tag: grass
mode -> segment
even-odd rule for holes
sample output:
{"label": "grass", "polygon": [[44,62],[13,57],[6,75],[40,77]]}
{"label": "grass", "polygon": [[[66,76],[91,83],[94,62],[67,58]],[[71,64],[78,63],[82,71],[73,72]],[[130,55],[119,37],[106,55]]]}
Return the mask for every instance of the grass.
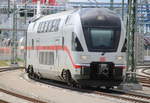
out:
{"label": "grass", "polygon": [[8,66],[8,62],[7,64],[8,61],[4,61],[0,60],[0,66]]}

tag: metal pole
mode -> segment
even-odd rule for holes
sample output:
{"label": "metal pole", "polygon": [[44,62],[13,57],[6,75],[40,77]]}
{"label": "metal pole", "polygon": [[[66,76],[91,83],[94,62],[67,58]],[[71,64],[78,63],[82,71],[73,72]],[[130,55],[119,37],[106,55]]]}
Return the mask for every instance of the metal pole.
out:
{"label": "metal pole", "polygon": [[[28,23],[26,22],[27,20],[27,0],[26,0],[25,7],[25,25]],[[25,46],[24,44],[25,48],[28,48],[27,47],[27,28],[25,32],[24,31],[25,37]],[[26,69],[27,59],[27,49],[26,49],[25,49],[25,53],[24,57],[25,61],[25,67]]]}
{"label": "metal pole", "polygon": [[9,15],[10,11],[10,0],[8,0],[8,9],[7,14],[8,12],[8,19],[10,15],[10,13]]}
{"label": "metal pole", "polygon": [[137,5],[137,1],[135,0],[128,0],[128,10],[127,25],[127,65],[126,80],[125,78],[126,82],[132,82],[130,83],[137,82],[136,77],[136,73],[135,62],[136,58],[135,60],[134,49],[135,45],[134,44],[134,40],[136,29],[136,15]]}
{"label": "metal pole", "polygon": [[136,23],[136,19],[137,5],[137,0],[128,0],[128,9],[127,18],[126,31],[127,35],[126,33],[127,37],[127,65],[126,74],[124,80],[124,81],[119,87],[120,89],[129,90],[133,89],[134,90],[142,90],[142,87],[137,80],[136,75],[136,68],[135,63],[136,59],[135,58],[135,54],[134,49],[135,51],[135,47],[134,43],[135,41],[134,38],[135,40],[136,25],[137,27]]}
{"label": "metal pole", "polygon": [[124,0],[122,0],[122,20],[124,20]]}
{"label": "metal pole", "polygon": [[25,19],[24,23],[26,24],[27,16],[27,0],[25,0]]}
{"label": "metal pole", "polygon": [[13,31],[12,44],[12,53],[11,64],[17,64],[17,59],[16,61],[17,57],[17,43],[16,45],[17,41],[17,35],[16,37],[17,32],[16,27],[17,29],[17,20],[16,7],[16,1],[14,1],[14,5],[13,16]]}
{"label": "metal pole", "polygon": [[144,20],[143,9],[143,5],[142,0],[140,0],[140,5],[141,3],[140,7],[141,6],[140,10],[142,11],[140,12],[141,14],[140,27],[140,33],[143,34],[144,32]]}
{"label": "metal pole", "polygon": [[114,0],[110,0],[110,9],[113,10],[113,8]]}

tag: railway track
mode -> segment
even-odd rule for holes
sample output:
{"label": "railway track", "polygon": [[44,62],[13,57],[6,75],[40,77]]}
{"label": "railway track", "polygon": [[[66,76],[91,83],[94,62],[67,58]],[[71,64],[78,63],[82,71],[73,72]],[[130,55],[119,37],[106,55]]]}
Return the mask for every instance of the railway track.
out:
{"label": "railway track", "polygon": [[[46,102],[33,98],[29,97],[19,94],[13,92],[0,88],[0,92],[2,92],[12,96],[15,97],[19,98],[23,100],[29,101],[35,103],[46,103]],[[5,101],[3,102],[5,103]],[[8,103],[7,101],[6,103]],[[1,103],[1,100],[0,102]]]}
{"label": "railway track", "polygon": [[132,93],[119,90],[112,90],[114,89],[110,90],[104,89],[100,88],[102,89],[99,88],[98,90],[94,88],[88,88],[84,89],[72,87],[70,87],[61,83],[56,81],[52,81],[45,79],[40,79],[29,77],[32,79],[39,82],[55,86],[67,89],[76,90],[74,91],[84,92],[91,93],[95,94],[109,97],[123,100],[136,103],[150,103],[150,96],[149,96],[145,94],[140,94],[136,92]]}
{"label": "railway track", "polygon": [[[20,99],[24,100],[35,103],[48,103],[34,98],[29,97],[16,93],[9,91],[5,89],[0,88],[0,92],[7,94],[11,96],[16,97]],[[3,67],[5,68],[0,68],[0,72],[10,71],[19,69],[23,69],[25,67],[5,67],[7,68]],[[10,103],[4,100],[0,100],[0,103]]]}
{"label": "railway track", "polygon": [[[51,81],[50,83],[50,80],[44,79],[39,79],[31,77],[30,78],[36,81],[41,82],[43,83],[52,85],[61,87],[62,88],[69,89],[81,92],[93,93],[94,94],[105,96],[109,97],[123,100],[136,103],[150,103],[150,96],[144,94],[140,94],[135,92],[134,93],[126,92],[118,90],[114,90],[98,89],[98,90],[94,88],[95,89],[91,88],[83,89],[72,87],[70,87],[61,83],[61,84],[57,82],[53,82]],[[47,103],[30,97],[25,96],[15,93],[5,90],[0,88],[0,92],[2,92],[10,95],[13,96],[29,101],[35,103]],[[2,72],[6,71],[20,69],[18,68],[4,68],[0,70],[0,72]],[[6,101],[2,102],[3,103],[7,103],[9,102],[4,102]],[[143,80],[145,79],[140,79]],[[1,101],[0,102],[1,103]]]}
{"label": "railway track", "polygon": [[108,91],[113,93],[111,93],[96,91],[93,92],[100,95],[110,96],[108,97],[110,97],[123,100],[136,103],[150,103],[149,99],[150,101],[150,97],[149,96],[139,95],[138,95],[134,93],[129,93],[121,91],[115,90],[112,90]]}
{"label": "railway track", "polygon": [[143,86],[148,87],[150,87],[150,73],[147,73],[146,70],[150,68],[146,68],[141,71],[141,72],[146,75],[137,74],[139,75],[137,75],[138,77],[139,82],[141,82]]}
{"label": "railway track", "polygon": [[142,85],[146,87],[150,87],[150,79],[146,78],[144,78],[140,76],[138,79],[138,80]]}
{"label": "railway track", "polygon": [[0,103],[10,103],[3,100],[0,100]]}
{"label": "railway track", "polygon": [[1,69],[0,67],[0,72],[10,71],[19,69],[23,69],[25,67],[2,67]]}
{"label": "railway track", "polygon": [[144,75],[145,74],[149,76],[150,79],[150,73],[146,72],[146,70],[150,69],[150,68],[146,68],[141,71]]}

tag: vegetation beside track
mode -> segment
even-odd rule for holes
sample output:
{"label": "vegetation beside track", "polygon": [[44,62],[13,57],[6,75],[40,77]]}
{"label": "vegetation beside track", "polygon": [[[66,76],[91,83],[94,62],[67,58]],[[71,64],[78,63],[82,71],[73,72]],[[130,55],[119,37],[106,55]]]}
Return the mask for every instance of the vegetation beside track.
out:
{"label": "vegetation beside track", "polygon": [[8,61],[6,61],[0,60],[0,66],[8,66]]}

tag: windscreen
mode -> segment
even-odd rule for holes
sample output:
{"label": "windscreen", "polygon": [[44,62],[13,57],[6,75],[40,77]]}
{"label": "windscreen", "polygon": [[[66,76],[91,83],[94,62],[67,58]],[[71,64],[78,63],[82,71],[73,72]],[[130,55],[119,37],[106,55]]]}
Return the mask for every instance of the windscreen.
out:
{"label": "windscreen", "polygon": [[82,8],[80,11],[80,15],[82,27],[85,39],[87,46],[89,52],[116,52],[118,47],[119,42],[121,33],[121,19],[113,12],[107,9],[93,8]]}
{"label": "windscreen", "polygon": [[109,29],[93,28],[89,28],[85,29],[85,30],[84,34],[87,46],[89,51],[98,52],[115,52],[117,49],[120,37],[120,31],[118,31],[113,29]]}
{"label": "windscreen", "polygon": [[114,34],[113,30],[107,30],[93,29],[94,28],[90,29],[90,33],[92,45],[92,48],[97,49],[113,49],[114,45],[112,44],[114,44],[113,37],[114,39]]}

